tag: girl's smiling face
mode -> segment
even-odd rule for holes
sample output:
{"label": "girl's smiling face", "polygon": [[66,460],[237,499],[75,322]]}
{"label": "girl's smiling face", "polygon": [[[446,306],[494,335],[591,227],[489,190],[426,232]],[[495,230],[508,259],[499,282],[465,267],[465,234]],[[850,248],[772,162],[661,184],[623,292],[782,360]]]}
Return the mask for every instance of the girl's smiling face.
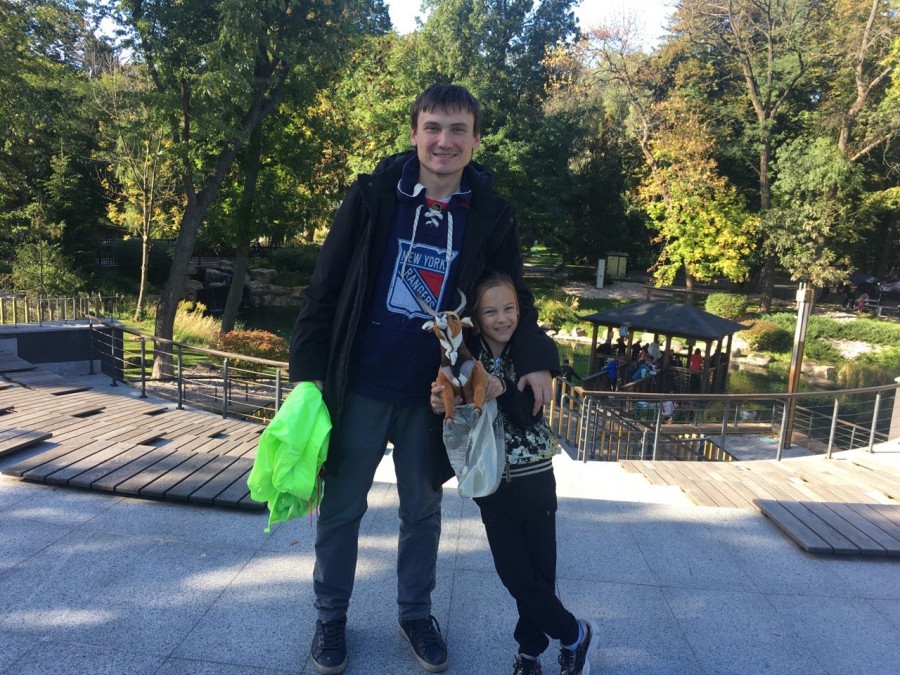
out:
{"label": "girl's smiling face", "polygon": [[490,287],[483,291],[477,302],[475,316],[479,330],[495,356],[499,356],[511,338],[518,324],[519,316],[518,302],[515,290],[505,283]]}

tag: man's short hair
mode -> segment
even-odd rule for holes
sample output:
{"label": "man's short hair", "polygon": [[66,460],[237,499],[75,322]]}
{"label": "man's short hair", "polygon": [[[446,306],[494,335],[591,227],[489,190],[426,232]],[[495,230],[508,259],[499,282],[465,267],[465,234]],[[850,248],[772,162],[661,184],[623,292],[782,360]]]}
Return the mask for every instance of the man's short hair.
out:
{"label": "man's short hair", "polygon": [[456,111],[460,110],[469,112],[473,115],[474,121],[473,133],[480,136],[481,128],[482,114],[480,102],[464,86],[449,84],[435,84],[430,86],[417,97],[411,107],[411,127],[416,130],[419,113],[424,112],[431,112],[436,109],[451,111]]}

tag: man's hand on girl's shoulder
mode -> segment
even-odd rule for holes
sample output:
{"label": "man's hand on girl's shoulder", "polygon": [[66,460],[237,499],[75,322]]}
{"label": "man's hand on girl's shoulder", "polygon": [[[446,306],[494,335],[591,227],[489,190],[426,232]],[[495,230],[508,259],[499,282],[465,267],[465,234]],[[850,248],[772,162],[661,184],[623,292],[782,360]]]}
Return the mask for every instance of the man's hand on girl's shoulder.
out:
{"label": "man's hand on girl's shoulder", "polygon": [[518,391],[524,391],[526,385],[531,387],[534,394],[535,403],[532,414],[537,415],[541,408],[551,400],[551,387],[552,379],[549,370],[542,370],[529,373],[519,378],[517,385]]}

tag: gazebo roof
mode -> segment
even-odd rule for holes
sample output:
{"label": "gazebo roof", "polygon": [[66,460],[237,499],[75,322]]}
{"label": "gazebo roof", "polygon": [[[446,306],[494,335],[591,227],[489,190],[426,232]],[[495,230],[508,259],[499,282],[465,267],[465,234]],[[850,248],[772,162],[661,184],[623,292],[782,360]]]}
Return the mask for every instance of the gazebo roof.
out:
{"label": "gazebo roof", "polygon": [[662,302],[638,302],[595,313],[581,318],[596,325],[609,326],[625,326],[632,329],[678,337],[698,338],[707,340],[720,338],[745,329],[743,324],[723,318],[688,305]]}

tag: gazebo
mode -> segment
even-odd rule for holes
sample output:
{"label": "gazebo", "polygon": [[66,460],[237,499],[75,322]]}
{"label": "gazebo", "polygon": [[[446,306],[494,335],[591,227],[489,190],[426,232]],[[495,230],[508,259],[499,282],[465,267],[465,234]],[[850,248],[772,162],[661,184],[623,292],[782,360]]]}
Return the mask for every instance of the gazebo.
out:
{"label": "gazebo", "polygon": [[[581,317],[594,325],[589,373],[597,374],[603,364],[603,360],[616,354],[617,345],[613,338],[616,329],[626,328],[626,355],[630,354],[637,332],[652,333],[656,342],[663,336],[665,345],[660,349],[660,362],[656,382],[659,390],[670,390],[679,392],[720,393],[725,390],[733,334],[746,328],[743,324],[718,316],[688,305],[663,302],[639,302]],[[697,380],[696,372],[689,369],[688,360],[698,342],[704,342],[703,363]],[[683,340],[686,346],[686,353],[676,354],[672,351],[672,338]],[[601,326],[606,328],[605,344],[598,346],[598,338]],[[677,358],[681,365],[672,362]]]}

